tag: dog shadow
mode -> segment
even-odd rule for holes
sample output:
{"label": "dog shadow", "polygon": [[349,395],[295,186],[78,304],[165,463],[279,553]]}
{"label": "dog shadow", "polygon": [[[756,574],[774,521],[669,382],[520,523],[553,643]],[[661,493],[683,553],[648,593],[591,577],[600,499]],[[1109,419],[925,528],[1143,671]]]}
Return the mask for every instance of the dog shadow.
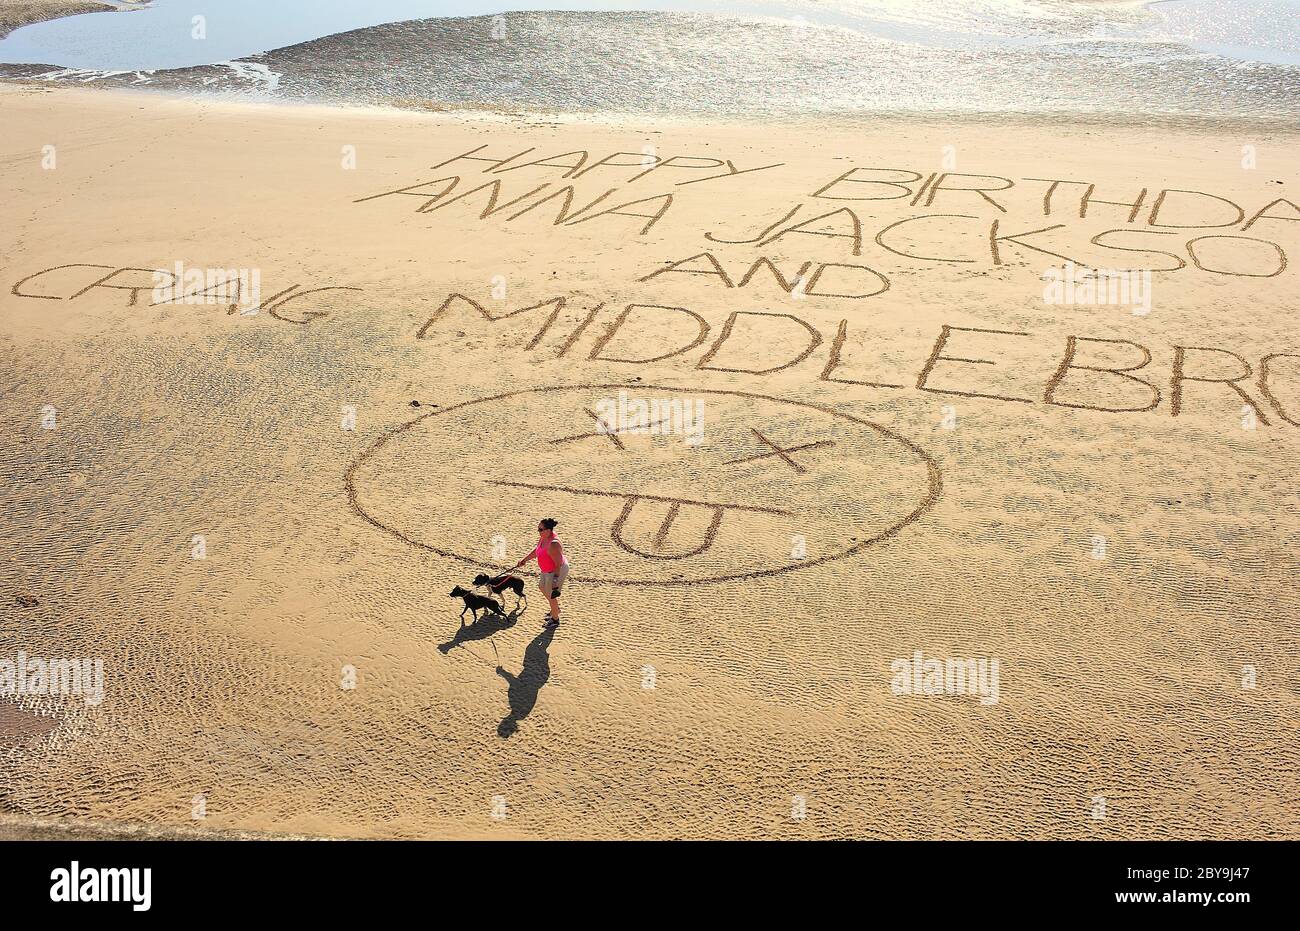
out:
{"label": "dog shadow", "polygon": [[536,705],[539,692],[549,679],[550,667],[548,650],[556,629],[550,626],[529,643],[525,651],[521,670],[516,677],[499,665],[495,671],[506,680],[508,687],[509,712],[498,726],[498,736],[505,740],[516,732],[519,721],[528,716]]}
{"label": "dog shadow", "polygon": [[438,650],[447,655],[452,649],[462,644],[486,639],[499,632],[513,627],[520,615],[520,608],[504,615],[485,611],[479,618],[469,625],[461,625],[451,640],[438,646]]}

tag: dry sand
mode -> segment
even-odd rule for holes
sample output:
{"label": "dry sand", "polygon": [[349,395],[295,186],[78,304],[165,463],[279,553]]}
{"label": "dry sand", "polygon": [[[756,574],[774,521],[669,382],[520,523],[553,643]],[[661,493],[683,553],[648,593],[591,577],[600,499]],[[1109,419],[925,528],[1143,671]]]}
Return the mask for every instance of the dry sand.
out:
{"label": "dry sand", "polygon": [[[214,103],[82,90],[0,87],[4,470],[2,654],[103,659],[104,701],[26,695],[0,718],[0,809],[21,819],[110,821],[162,830],[201,828],[372,837],[997,837],[1026,838],[1297,837],[1296,644],[1300,364],[1294,263],[1268,278],[1300,245],[1296,208],[1269,202],[1295,195],[1294,136],[1279,129],[1204,132],[1148,126],[875,120],[856,127],[569,121]],[[553,512],[574,564],[562,628],[539,639],[540,597],[518,623],[439,651],[459,629],[450,587],[526,553],[537,517]],[[1125,306],[1046,304],[1041,277],[1062,255],[1105,267],[1159,266],[1145,316]],[[619,394],[703,402],[703,436],[597,436],[588,409]],[[258,271],[262,309],[153,303],[150,271],[176,266]],[[929,658],[998,660],[998,695],[897,694],[894,663]],[[519,212],[569,182],[577,188],[570,223],[552,224],[561,199]],[[747,242],[799,203],[800,211],[770,233],[848,207],[761,245]],[[483,161],[440,163],[476,148],[499,159],[532,148],[495,176]],[[793,295],[765,267],[740,282],[763,255],[788,277],[812,262]],[[613,161],[565,182],[580,153]],[[1072,336],[1076,365],[1135,372],[1059,371]],[[329,289],[278,305],[276,295],[292,286]],[[453,176],[416,196],[373,195]],[[633,181],[641,158],[678,161]],[[704,167],[729,158],[742,175]]]}

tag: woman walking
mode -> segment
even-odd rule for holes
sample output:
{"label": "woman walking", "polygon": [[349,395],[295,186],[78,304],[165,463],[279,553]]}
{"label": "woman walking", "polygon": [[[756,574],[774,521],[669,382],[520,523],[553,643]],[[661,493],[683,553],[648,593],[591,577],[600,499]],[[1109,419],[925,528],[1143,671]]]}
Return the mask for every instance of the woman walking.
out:
{"label": "woman walking", "polygon": [[536,558],[540,572],[539,588],[549,602],[551,612],[545,619],[545,627],[557,627],[560,622],[559,598],[562,586],[569,570],[569,564],[562,545],[555,532],[558,521],[554,518],[544,518],[538,523],[539,540],[537,546],[523,559],[512,568],[517,569]]}

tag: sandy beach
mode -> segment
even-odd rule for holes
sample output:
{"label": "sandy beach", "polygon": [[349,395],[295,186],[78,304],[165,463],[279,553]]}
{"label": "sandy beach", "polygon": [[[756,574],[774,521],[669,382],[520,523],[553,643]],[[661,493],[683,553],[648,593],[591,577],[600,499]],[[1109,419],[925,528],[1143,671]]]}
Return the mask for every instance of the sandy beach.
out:
{"label": "sandy beach", "polygon": [[[1295,135],[1281,126],[1217,129],[1039,120],[872,119],[858,123],[629,120],[264,105],[32,85],[0,85],[4,368],[3,640],[11,653],[102,659],[103,696],[21,694],[0,707],[0,809],[15,819],[108,821],[154,828],[374,837],[681,838],[1296,838],[1296,547],[1299,542],[1300,338],[1295,322]],[[541,597],[511,626],[461,628],[449,589],[527,553],[540,515],[555,514],[573,565],[559,631],[540,633]],[[591,410],[619,401],[698,413],[695,434],[603,433]],[[1124,303],[1092,303],[1086,268],[1138,269]],[[982,661],[964,692],[933,667]],[[244,289],[202,304],[208,287],[229,277]]]}

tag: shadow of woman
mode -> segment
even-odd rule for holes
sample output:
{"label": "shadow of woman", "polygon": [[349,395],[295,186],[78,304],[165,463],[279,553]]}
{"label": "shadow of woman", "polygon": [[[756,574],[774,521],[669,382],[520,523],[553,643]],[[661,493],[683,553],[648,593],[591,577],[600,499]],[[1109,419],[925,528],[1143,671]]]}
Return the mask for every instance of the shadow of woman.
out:
{"label": "shadow of woman", "polygon": [[518,609],[506,615],[485,613],[471,624],[460,626],[452,640],[438,646],[439,651],[446,655],[452,649],[461,644],[485,639],[514,625],[519,617]]}
{"label": "shadow of woman", "polygon": [[495,671],[507,681],[510,712],[499,724],[498,735],[503,739],[511,736],[517,730],[518,722],[529,714],[535,706],[540,690],[549,679],[550,671],[548,649],[557,628],[550,627],[537,636],[526,648],[522,667],[518,676],[513,676],[499,665]]}

